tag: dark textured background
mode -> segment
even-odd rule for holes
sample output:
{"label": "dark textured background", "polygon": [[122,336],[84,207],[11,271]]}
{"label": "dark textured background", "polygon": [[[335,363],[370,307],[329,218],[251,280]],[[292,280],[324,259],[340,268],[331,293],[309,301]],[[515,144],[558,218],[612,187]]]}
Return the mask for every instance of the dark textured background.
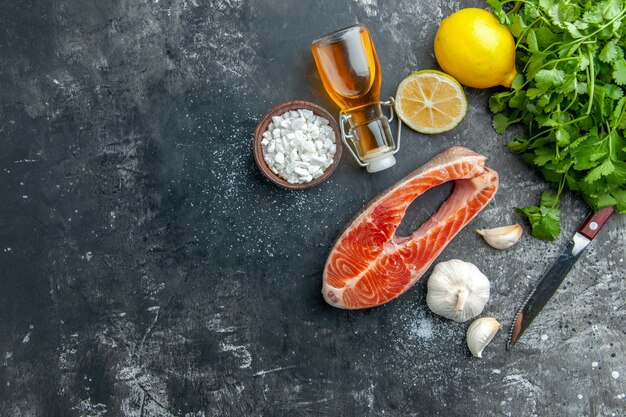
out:
{"label": "dark textured background", "polygon": [[[426,137],[407,130],[396,168],[370,176],[345,157],[329,182],[310,190],[289,193],[263,180],[252,158],[251,141],[255,124],[269,108],[286,100],[309,99],[336,111],[321,92],[308,47],[313,38],[360,20],[371,28],[383,69],[383,96],[392,95],[399,80],[414,70],[436,67],[431,42],[441,19],[461,7],[484,6],[481,1],[353,0],[291,1],[271,0],[0,0],[0,415],[5,416],[546,416],[623,416],[625,407],[624,260],[626,253],[625,218],[614,216],[512,354],[504,350],[505,331],[500,333],[481,360],[470,357],[463,340],[466,326],[435,317],[425,305],[424,282],[384,307],[354,313],[327,307],[320,294],[321,273],[330,245],[345,223],[372,197],[446,147],[460,143],[488,156],[490,165],[501,173],[501,189],[493,202],[445,250],[439,260],[459,258],[475,263],[492,281],[492,297],[484,313],[496,316],[506,327],[529,288],[558,253],[587,210],[571,194],[563,197],[563,236],[551,244],[524,237],[514,249],[500,253],[486,246],[471,229],[523,221],[511,208],[535,203],[545,184],[505,148],[506,139],[493,133],[486,104],[490,91],[466,90],[470,106],[463,124],[447,134]],[[414,206],[402,230],[413,229],[451,189],[442,187]]]}

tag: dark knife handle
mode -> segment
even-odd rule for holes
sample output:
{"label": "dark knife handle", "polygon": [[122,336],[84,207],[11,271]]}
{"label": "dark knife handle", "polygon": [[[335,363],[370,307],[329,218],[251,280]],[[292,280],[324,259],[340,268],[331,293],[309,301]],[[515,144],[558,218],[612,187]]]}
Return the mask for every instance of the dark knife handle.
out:
{"label": "dark knife handle", "polygon": [[607,207],[595,212],[590,213],[582,224],[577,231],[589,239],[593,240],[602,228],[614,211],[614,207]]}

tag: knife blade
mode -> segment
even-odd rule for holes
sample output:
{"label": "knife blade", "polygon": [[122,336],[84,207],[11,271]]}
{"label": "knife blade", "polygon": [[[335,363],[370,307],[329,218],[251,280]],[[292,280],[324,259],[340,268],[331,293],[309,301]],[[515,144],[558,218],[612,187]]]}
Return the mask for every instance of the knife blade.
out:
{"label": "knife blade", "polygon": [[549,268],[531,291],[517,312],[509,332],[506,346],[508,351],[529,326],[556,291],[575,263],[604,225],[614,211],[613,207],[608,207],[595,212],[590,213],[581,225],[553,265]]}

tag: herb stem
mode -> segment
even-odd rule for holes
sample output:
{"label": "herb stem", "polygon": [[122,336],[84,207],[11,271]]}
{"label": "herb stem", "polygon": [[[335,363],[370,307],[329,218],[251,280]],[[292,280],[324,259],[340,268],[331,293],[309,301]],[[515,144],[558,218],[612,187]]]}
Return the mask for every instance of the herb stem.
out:
{"label": "herb stem", "polygon": [[587,52],[590,63],[589,62],[588,73],[589,73],[588,78],[588,90],[589,100],[587,109],[585,114],[590,115],[594,97],[595,79],[595,75],[593,57],[589,49],[587,49]]}
{"label": "herb stem", "polygon": [[587,118],[589,116],[585,115],[578,118],[570,120],[570,121],[563,123],[562,123],[557,126],[550,127],[546,129],[540,131],[540,132],[529,138],[529,142],[531,142],[540,137],[553,131],[554,130],[573,124],[583,120]]}
{"label": "herb stem", "polygon": [[626,109],[626,103],[623,104],[620,111],[620,114],[615,120],[613,125],[611,125],[610,133],[612,133],[618,127]]}
{"label": "herb stem", "polygon": [[573,98],[568,105],[563,111],[563,112],[567,112],[571,107],[573,105],[577,103],[577,98],[578,94],[577,87],[574,91],[574,96]]}
{"label": "herb stem", "polygon": [[518,48],[520,44],[523,40],[528,34],[532,28],[532,26],[543,19],[541,16],[540,16],[527,26],[524,31],[519,37],[516,43],[515,47]]}
{"label": "herb stem", "polygon": [[574,60],[581,60],[581,59],[580,55],[579,57],[571,57],[556,59],[551,60],[542,65],[542,69],[543,68],[548,65],[553,64],[558,64],[556,63]]}
{"label": "herb stem", "polygon": [[515,1],[515,6],[506,14],[513,14],[517,13],[517,12],[521,7],[523,3],[527,3],[524,1]]}
{"label": "herb stem", "polygon": [[561,177],[557,193],[555,200],[551,207],[551,210],[554,209],[559,202],[559,199],[564,187],[566,176],[565,174],[562,174]]}

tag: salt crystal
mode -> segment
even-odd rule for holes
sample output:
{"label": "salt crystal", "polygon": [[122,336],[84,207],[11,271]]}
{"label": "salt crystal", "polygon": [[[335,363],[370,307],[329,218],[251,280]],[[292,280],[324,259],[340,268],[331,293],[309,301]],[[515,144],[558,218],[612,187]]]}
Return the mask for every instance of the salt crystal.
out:
{"label": "salt crystal", "polygon": [[287,119],[286,120],[282,120],[280,123],[281,128],[288,129],[292,128],[291,127],[291,121]]}
{"label": "salt crystal", "polygon": [[303,143],[303,149],[308,152],[311,153],[315,152],[316,151],[316,147],[314,143],[310,141],[307,141]]}
{"label": "salt crystal", "polygon": [[273,124],[276,126],[278,126],[282,120],[282,117],[278,116],[273,116],[272,119]]}
{"label": "salt crystal", "polygon": [[310,165],[308,169],[309,173],[312,175],[313,175],[322,169],[320,167],[319,165]]}
{"label": "salt crystal", "polygon": [[314,156],[310,157],[310,162],[313,164],[319,165],[320,166],[324,164],[327,160],[325,157],[315,155],[317,156]]}
{"label": "salt crystal", "polygon": [[295,173],[301,176],[305,176],[309,175],[309,174],[308,170],[305,169],[300,167],[296,167],[294,170]]}
{"label": "salt crystal", "polygon": [[284,153],[278,153],[276,154],[274,160],[279,164],[283,164],[285,162],[285,158],[283,154]]}
{"label": "salt crystal", "polygon": [[318,121],[321,125],[325,126],[323,125],[327,125],[329,124],[328,120],[320,117],[316,117],[315,121]]}
{"label": "salt crystal", "polygon": [[296,119],[292,122],[291,127],[294,130],[299,129],[305,124],[305,120],[303,119],[297,118],[299,119]]}

